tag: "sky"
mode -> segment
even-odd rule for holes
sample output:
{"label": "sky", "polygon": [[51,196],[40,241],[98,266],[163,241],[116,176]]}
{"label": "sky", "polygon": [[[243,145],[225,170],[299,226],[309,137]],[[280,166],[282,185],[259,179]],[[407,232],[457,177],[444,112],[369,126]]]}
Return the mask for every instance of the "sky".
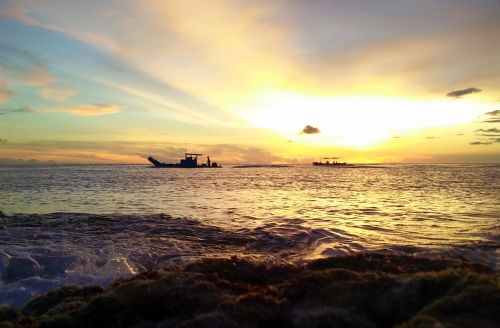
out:
{"label": "sky", "polygon": [[200,152],[221,163],[309,163],[322,157],[340,157],[347,162],[368,163],[500,163],[500,2],[496,0],[416,0],[410,1],[388,0],[315,0],[311,1],[285,0],[142,1],[0,0],[0,164],[59,163],[147,163],[146,158],[151,155],[168,162],[177,161],[185,151]]}

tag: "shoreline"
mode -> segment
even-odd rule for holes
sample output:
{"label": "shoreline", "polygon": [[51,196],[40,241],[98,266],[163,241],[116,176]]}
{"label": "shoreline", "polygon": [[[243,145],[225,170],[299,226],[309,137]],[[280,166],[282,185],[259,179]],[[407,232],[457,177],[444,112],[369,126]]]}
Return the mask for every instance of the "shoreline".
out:
{"label": "shoreline", "polygon": [[243,325],[257,327],[271,326],[312,327],[331,325],[346,327],[360,327],[398,326],[405,327],[451,325],[492,327],[499,323],[500,292],[499,273],[481,264],[454,259],[434,259],[405,255],[393,255],[377,253],[365,253],[356,255],[313,260],[302,265],[284,264],[270,264],[238,258],[206,259],[175,269],[149,271],[126,278],[119,279],[106,289],[94,286],[66,286],[34,299],[21,309],[0,306],[0,323],[17,327],[35,327],[41,324],[45,327],[130,326],[152,327],[158,324],[175,327],[235,327]]}

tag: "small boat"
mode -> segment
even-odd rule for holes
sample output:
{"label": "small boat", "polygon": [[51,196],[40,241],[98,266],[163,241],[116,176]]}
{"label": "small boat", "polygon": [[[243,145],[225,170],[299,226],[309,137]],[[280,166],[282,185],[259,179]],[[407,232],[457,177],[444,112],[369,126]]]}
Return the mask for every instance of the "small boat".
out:
{"label": "small boat", "polygon": [[[323,160],[327,160],[326,162],[322,162],[320,158],[320,161],[318,162],[313,162],[312,164],[315,166],[327,166],[332,167],[330,166],[341,167],[354,166],[353,164],[349,164],[345,162],[339,162],[336,160],[340,158],[338,157],[324,157]],[[331,162],[329,161],[332,160]]]}
{"label": "small boat", "polygon": [[181,159],[179,163],[164,163],[159,161],[151,156],[147,158],[155,167],[162,168],[219,168],[223,167],[214,162],[211,162],[209,156],[207,156],[207,162],[200,165],[198,165],[198,156],[202,156],[202,154],[190,153],[185,152],[185,158]]}

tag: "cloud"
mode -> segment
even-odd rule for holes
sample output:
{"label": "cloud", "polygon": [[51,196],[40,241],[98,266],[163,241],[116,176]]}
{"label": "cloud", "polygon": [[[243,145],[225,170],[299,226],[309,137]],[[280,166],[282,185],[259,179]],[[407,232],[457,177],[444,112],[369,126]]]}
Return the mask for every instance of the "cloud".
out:
{"label": "cloud", "polygon": [[474,131],[477,132],[482,132],[493,133],[500,134],[500,129],[496,128],[491,128],[489,129],[479,129]]}
{"label": "cloud", "polygon": [[496,143],[500,143],[500,129],[496,128],[482,129],[483,128],[473,131],[476,132],[475,136],[480,138],[481,139],[482,137],[482,140],[478,140],[470,143],[470,145],[491,145]]}
{"label": "cloud", "polygon": [[446,94],[446,96],[455,98],[459,98],[461,97],[469,94],[481,92],[482,90],[477,88],[471,87],[468,88],[459,90],[452,91]]}
{"label": "cloud", "polygon": [[0,5],[0,15],[8,18],[23,24],[38,27],[60,33],[106,50],[111,51],[118,51],[120,47],[110,39],[97,34],[62,27],[55,24],[51,24],[43,22],[35,18],[31,17],[29,11],[24,7],[17,5]]}
{"label": "cloud", "polygon": [[31,113],[35,112],[34,110],[28,107],[20,107],[22,108],[10,109],[3,109],[0,111],[0,115],[4,114],[15,113]]}
{"label": "cloud", "polygon": [[3,143],[7,143],[8,141],[9,140],[5,139],[0,138],[0,144]]}
{"label": "cloud", "polygon": [[65,102],[68,98],[76,94],[77,93],[77,89],[71,88],[62,88],[58,87],[48,86],[49,87],[42,88],[41,92],[43,97],[48,100],[57,102],[61,103]]}
{"label": "cloud", "polygon": [[24,107],[20,108],[11,110],[11,112],[20,113],[31,113],[36,112],[32,109],[27,107]]}
{"label": "cloud", "polygon": [[496,143],[500,143],[500,138],[496,138],[489,141],[478,141],[470,142],[470,145],[491,145]]}
{"label": "cloud", "polygon": [[43,112],[56,113],[56,112],[67,113],[72,115],[88,117],[89,116],[98,116],[114,114],[120,112],[120,107],[116,105],[110,104],[97,103],[93,104],[76,106],[60,109],[49,109],[43,110]]}
{"label": "cloud", "polygon": [[4,158],[0,158],[0,165],[26,165],[41,164],[41,162],[35,159],[18,159]]}
{"label": "cloud", "polygon": [[307,125],[302,129],[301,134],[316,134],[320,133],[320,130],[316,127],[314,127],[310,125]]}
{"label": "cloud", "polygon": [[13,91],[9,90],[5,88],[0,88],[0,103],[4,103],[10,100],[14,94]]}
{"label": "cloud", "polygon": [[[60,103],[64,102],[70,97],[77,93],[77,89],[73,88],[56,86],[58,79],[51,73],[47,67],[47,63],[40,57],[28,51],[0,43],[0,74],[8,77],[8,79],[18,84],[36,87],[38,88],[42,97],[47,100]],[[0,103],[5,102],[13,96],[13,92],[4,88],[0,88]]]}
{"label": "cloud", "polygon": [[42,67],[36,67],[35,69],[24,74],[23,78],[23,82],[28,85],[39,86],[43,86],[48,85],[54,81],[54,78],[46,68]]}
{"label": "cloud", "polygon": [[[43,140],[45,141],[15,142],[3,145],[8,149],[1,154],[6,158],[30,160],[34,158],[42,162],[54,161],[58,163],[136,163],[148,164],[146,158],[151,155],[164,162],[178,162],[183,156],[185,149],[176,143],[163,142],[97,141],[77,141]],[[223,165],[232,164],[266,164],[290,162],[290,160],[281,156],[275,152],[261,148],[227,144],[192,144],[188,150],[195,151],[211,157],[212,161]]]}
{"label": "cloud", "polygon": [[495,111],[487,112],[486,115],[491,116],[486,120],[482,122],[486,123],[500,123],[500,110],[493,110]]}

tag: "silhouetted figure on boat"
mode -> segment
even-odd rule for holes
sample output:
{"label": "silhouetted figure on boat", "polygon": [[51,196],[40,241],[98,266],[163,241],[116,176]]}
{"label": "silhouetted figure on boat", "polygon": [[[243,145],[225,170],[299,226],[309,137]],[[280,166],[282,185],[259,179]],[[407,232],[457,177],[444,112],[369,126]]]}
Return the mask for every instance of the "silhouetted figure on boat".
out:
{"label": "silhouetted figure on boat", "polygon": [[207,166],[210,167],[211,165],[211,161],[209,156],[207,156]]}

